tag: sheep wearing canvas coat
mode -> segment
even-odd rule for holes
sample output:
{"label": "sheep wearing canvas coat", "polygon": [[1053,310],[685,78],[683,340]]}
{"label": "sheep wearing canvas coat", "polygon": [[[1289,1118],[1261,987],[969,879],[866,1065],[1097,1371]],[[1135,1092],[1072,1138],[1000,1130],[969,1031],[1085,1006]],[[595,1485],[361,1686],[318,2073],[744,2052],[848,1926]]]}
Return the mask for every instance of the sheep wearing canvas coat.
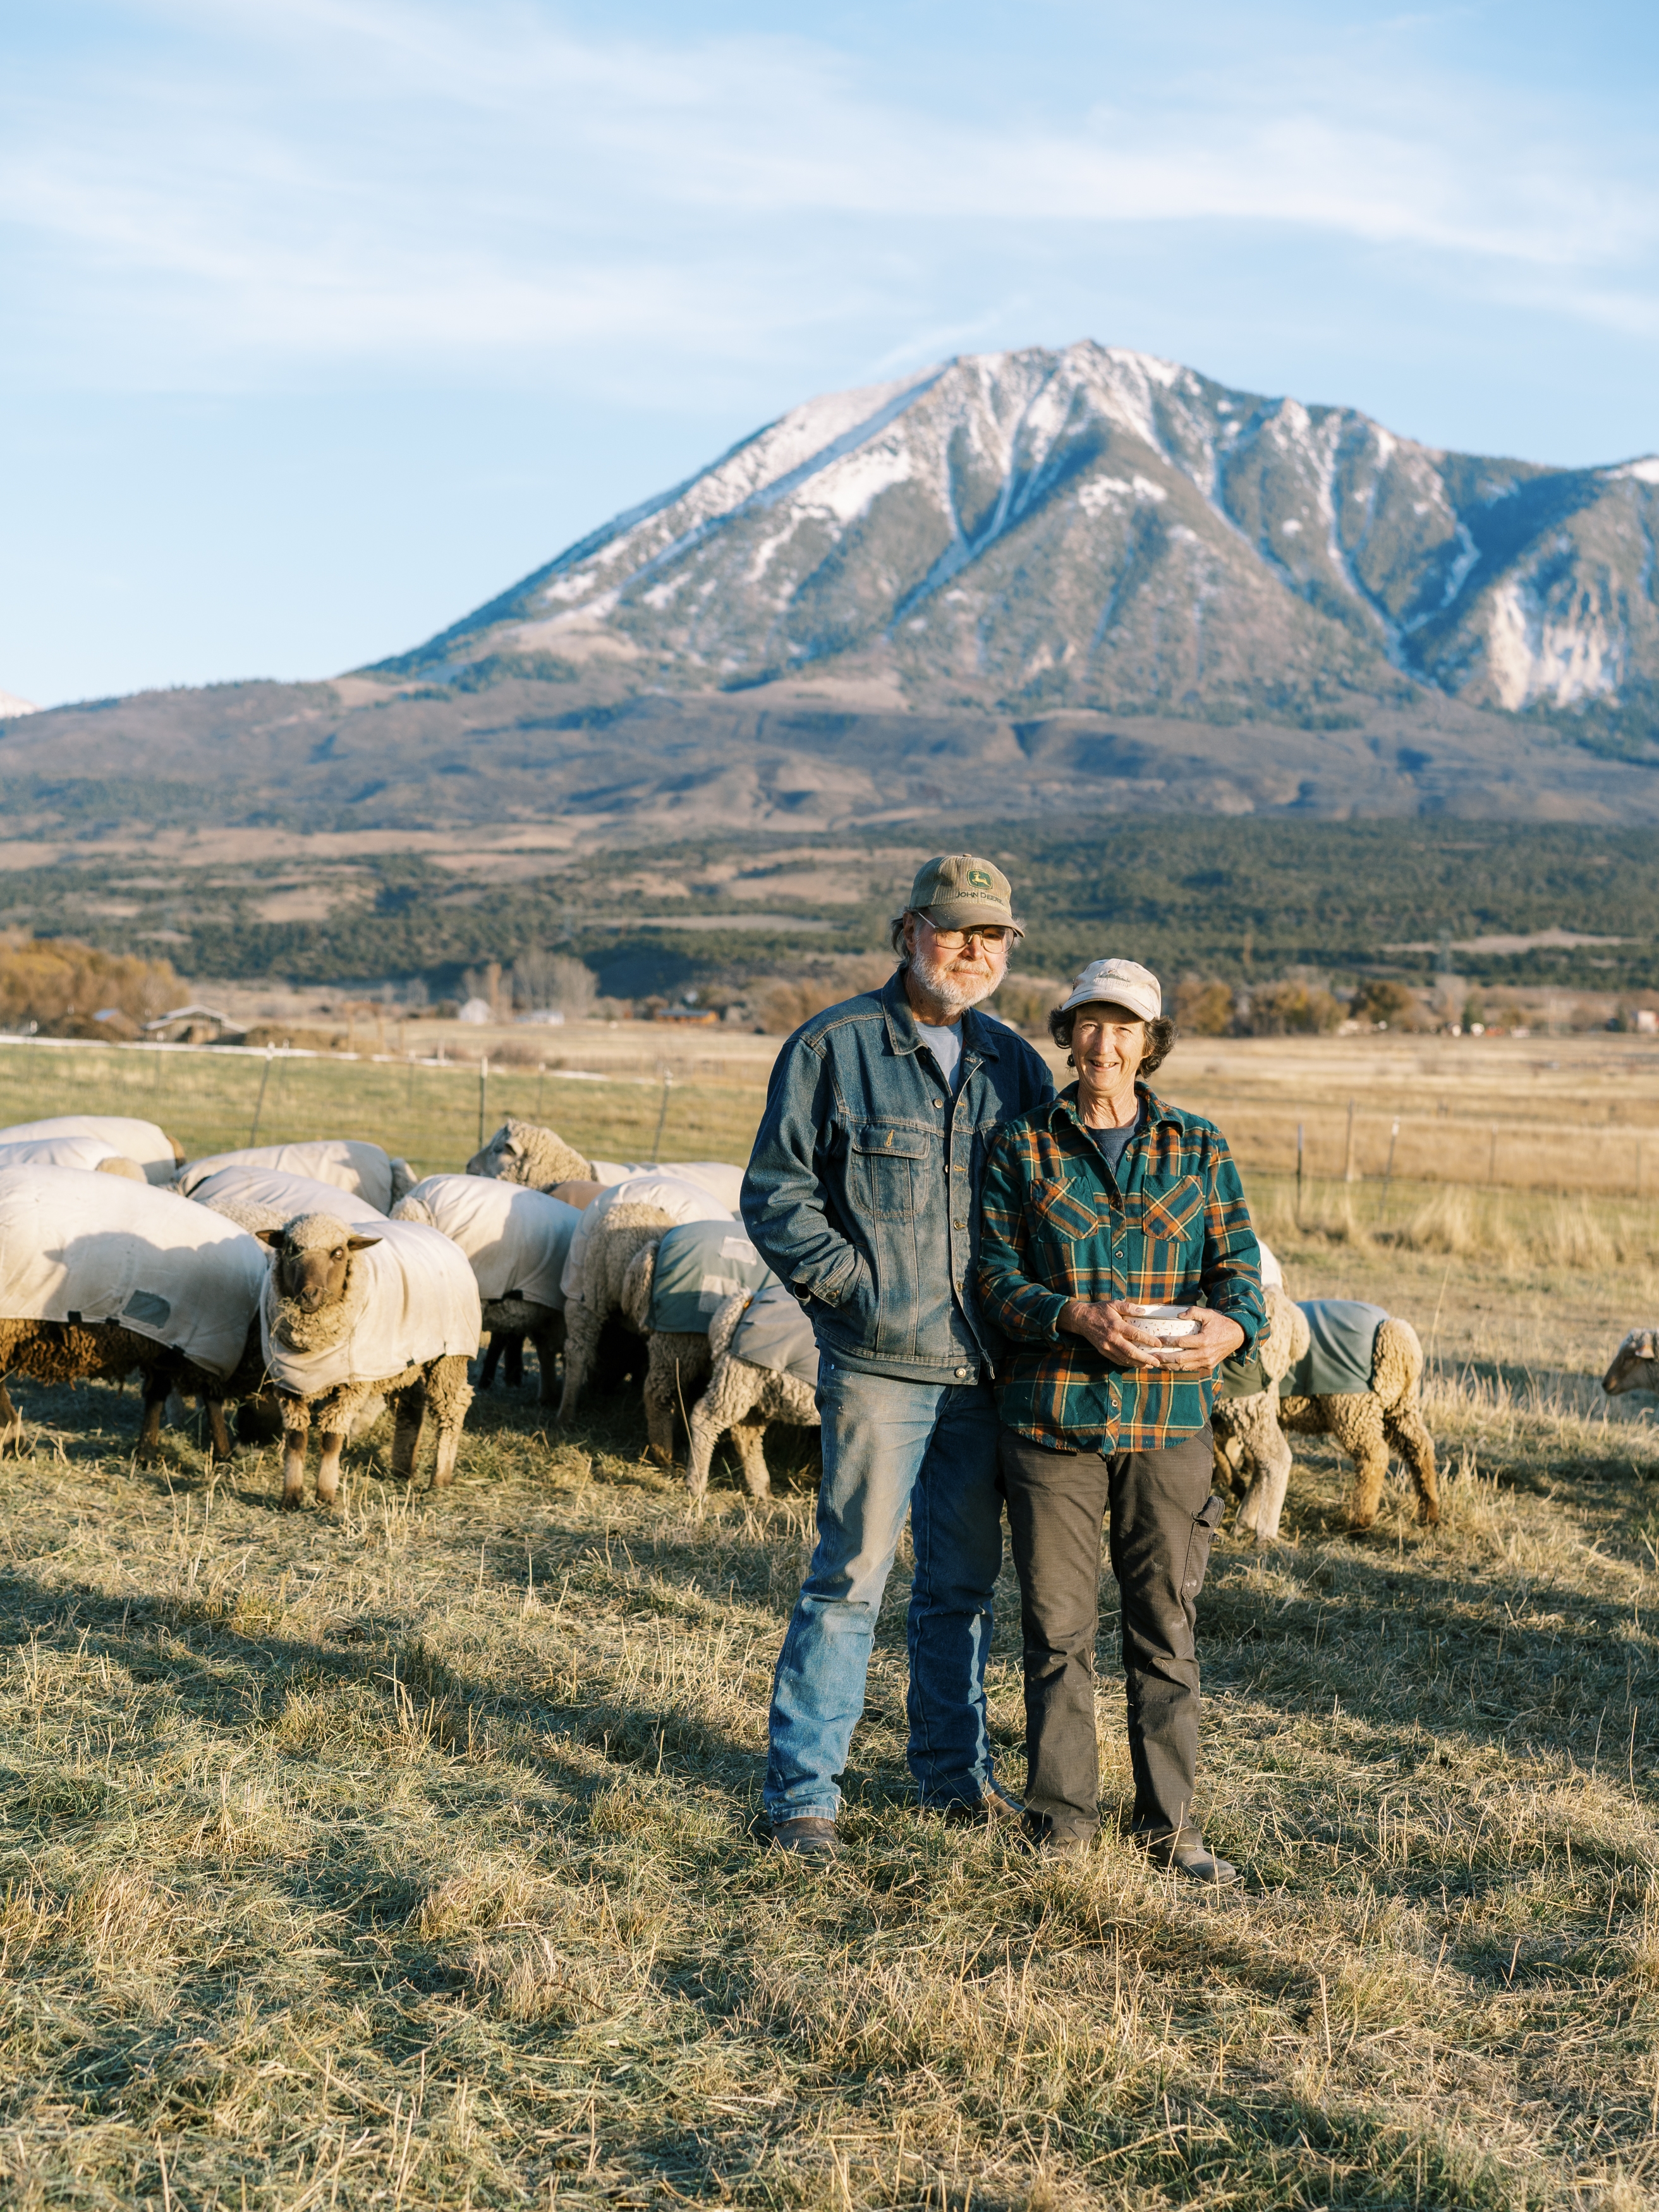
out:
{"label": "sheep wearing canvas coat", "polygon": [[[643,1395],[647,1426],[647,1457],[664,1468],[674,1465],[675,1420],[708,1376],[712,1358],[709,1328],[714,1316],[740,1288],[751,1295],[764,1284],[775,1281],[739,1224],[718,1222],[680,1223],[662,1230],[637,1249],[623,1278],[619,1305],[624,1322],[648,1342]],[[674,1328],[673,1320],[696,1318],[696,1327]]]}
{"label": "sheep wearing canvas coat", "polygon": [[17,1166],[55,1166],[115,1175],[134,1181],[148,1182],[143,1168],[137,1161],[118,1153],[102,1139],[88,1136],[0,1141],[0,1171]]}
{"label": "sheep wearing canvas coat", "polygon": [[392,1158],[379,1146],[364,1140],[337,1139],[238,1149],[192,1160],[178,1170],[175,1185],[187,1195],[193,1195],[199,1183],[228,1168],[238,1167],[304,1177],[349,1193],[385,1216],[418,1179],[407,1162]]}
{"label": "sheep wearing canvas coat", "polygon": [[573,1181],[592,1181],[603,1188],[614,1186],[641,1174],[655,1173],[668,1175],[702,1187],[729,1212],[737,1212],[744,1169],[726,1163],[706,1161],[625,1164],[586,1158],[550,1127],[510,1118],[467,1164],[466,1174],[510,1181],[545,1191]]}
{"label": "sheep wearing canvas coat", "polygon": [[1602,1388],[1608,1396],[1632,1391],[1659,1392],[1659,1329],[1640,1328],[1632,1331],[1623,1340],[1602,1379]]}
{"label": "sheep wearing canvas coat", "polygon": [[567,1297],[563,1387],[558,1419],[562,1424],[570,1419],[593,1374],[601,1335],[609,1316],[623,1310],[624,1285],[631,1262],[642,1249],[653,1248],[665,1230],[674,1225],[674,1216],[661,1206],[623,1200],[607,1208],[584,1252],[579,1294]]}
{"label": "sheep wearing canvas coat", "polygon": [[[542,1405],[556,1402],[556,1364],[566,1335],[562,1273],[580,1210],[555,1195],[489,1179],[464,1176],[438,1176],[425,1179],[392,1210],[396,1220],[425,1221],[455,1242],[471,1266],[482,1300],[483,1325],[490,1334],[489,1354],[499,1353],[499,1338],[532,1341],[538,1355]],[[479,1388],[489,1388],[495,1361],[488,1355],[480,1372]]]}
{"label": "sheep wearing canvas coat", "polygon": [[[137,1163],[147,1181],[158,1184],[170,1182],[184,1163],[185,1154],[178,1141],[154,1123],[137,1117],[67,1115],[0,1127],[0,1145],[89,1139],[106,1148],[109,1153]],[[82,1165],[81,1159],[67,1158],[46,1164]]]}
{"label": "sheep wearing canvas coat", "polygon": [[173,1392],[198,1397],[207,1407],[212,1457],[228,1460],[232,1450],[223,1411],[227,1402],[257,1391],[263,1370],[258,1315],[265,1269],[258,1245],[245,1231],[143,1181],[88,1174],[80,1169],[37,1165],[0,1171],[0,1443],[19,1440],[22,1425],[3,1379],[14,1372],[49,1385],[142,1376],[141,1457],[152,1455],[159,1444],[163,1407]]}
{"label": "sheep wearing canvas coat", "polygon": [[395,1406],[392,1472],[410,1479],[425,1416],[430,1410],[439,1428],[434,1487],[445,1487],[452,1480],[470,1393],[467,1361],[477,1348],[482,1318],[476,1280],[460,1249],[434,1229],[415,1222],[383,1223],[374,1236],[356,1232],[336,1215],[302,1215],[260,1237],[272,1253],[260,1309],[264,1353],[281,1402],[284,1422],[283,1507],[302,1502],[307,1435],[313,1421],[322,1432],[316,1497],[324,1506],[336,1502],[344,1439],[370,1397],[382,1395]]}
{"label": "sheep wearing canvas coat", "polygon": [[[687,1472],[687,1492],[694,1502],[706,1495],[714,1452],[722,1435],[730,1434],[747,1492],[757,1498],[769,1495],[769,1475],[763,1453],[764,1429],[774,1420],[801,1427],[819,1427],[815,1385],[801,1373],[758,1365],[741,1358],[732,1347],[738,1327],[752,1302],[748,1292],[738,1292],[722,1305],[711,1322],[708,1340],[712,1368],[708,1386],[690,1412]],[[811,1324],[801,1313],[801,1358],[811,1367],[816,1364],[805,1349],[811,1342]]]}
{"label": "sheep wearing canvas coat", "polygon": [[1437,1523],[1440,1511],[1434,1443],[1421,1413],[1420,1388],[1424,1363],[1421,1344],[1409,1322],[1386,1315],[1379,1322],[1371,1342],[1370,1385],[1366,1390],[1298,1396],[1280,1395],[1279,1384],[1308,1354],[1312,1340],[1307,1313],[1279,1291],[1268,1294],[1269,1326],[1258,1346],[1269,1382],[1267,1391],[1215,1403],[1212,1425],[1219,1437],[1216,1471],[1244,1477],[1247,1487],[1237,1524],[1266,1542],[1276,1539],[1291,1459],[1284,1432],[1327,1435],[1355,1462],[1356,1474],[1348,1510],[1350,1528],[1359,1534],[1373,1526],[1393,1447],[1413,1474],[1419,1498],[1418,1519],[1425,1526]]}

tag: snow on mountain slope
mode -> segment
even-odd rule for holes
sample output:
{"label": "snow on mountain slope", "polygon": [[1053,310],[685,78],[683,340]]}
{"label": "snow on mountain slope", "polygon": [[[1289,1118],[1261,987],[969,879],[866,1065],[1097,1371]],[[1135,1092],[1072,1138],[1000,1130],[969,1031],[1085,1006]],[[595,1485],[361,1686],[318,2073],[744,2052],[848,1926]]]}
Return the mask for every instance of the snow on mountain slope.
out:
{"label": "snow on mountain slope", "polygon": [[0,720],[19,717],[33,714],[39,710],[33,703],[0,689]]}
{"label": "snow on mountain slope", "polygon": [[1659,459],[1574,471],[1438,452],[1395,436],[1358,411],[1234,391],[1180,365],[1091,343],[960,358],[905,380],[810,401],[740,444],[698,476],[598,532],[392,669],[435,673],[502,651],[622,658],[642,685],[738,689],[794,674],[880,677],[912,705],[1270,712],[1320,718],[1358,697],[1404,700],[1422,683],[1474,704],[1509,708],[1620,696],[1633,681],[1659,682],[1659,612],[1654,599]]}

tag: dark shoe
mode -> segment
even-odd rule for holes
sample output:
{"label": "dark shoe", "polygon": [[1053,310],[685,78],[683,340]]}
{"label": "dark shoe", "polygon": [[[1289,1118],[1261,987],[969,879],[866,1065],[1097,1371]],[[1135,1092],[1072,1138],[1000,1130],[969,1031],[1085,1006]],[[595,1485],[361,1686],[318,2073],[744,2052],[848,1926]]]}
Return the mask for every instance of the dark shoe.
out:
{"label": "dark shoe", "polygon": [[1092,1834],[1055,1829],[1044,1815],[1026,1812],[1021,1820],[1014,1835],[1020,1847],[1031,1855],[1048,1859],[1073,1859],[1083,1856],[1094,1839]]}
{"label": "dark shoe", "polygon": [[949,1825],[984,1826],[997,1829],[1024,1820],[1026,1808],[1021,1802],[993,1777],[988,1779],[977,1801],[959,1800],[938,1809]]}
{"label": "dark shoe", "polygon": [[1149,1840],[1143,1845],[1153,1863],[1163,1868],[1172,1868],[1187,1878],[1213,1887],[1227,1887],[1240,1879],[1236,1866],[1213,1854],[1197,1832],[1188,1830],[1178,1835]]}
{"label": "dark shoe", "polygon": [[836,1858],[836,1823],[832,1819],[808,1816],[773,1823],[770,1848],[795,1855],[809,1863],[821,1871]]}

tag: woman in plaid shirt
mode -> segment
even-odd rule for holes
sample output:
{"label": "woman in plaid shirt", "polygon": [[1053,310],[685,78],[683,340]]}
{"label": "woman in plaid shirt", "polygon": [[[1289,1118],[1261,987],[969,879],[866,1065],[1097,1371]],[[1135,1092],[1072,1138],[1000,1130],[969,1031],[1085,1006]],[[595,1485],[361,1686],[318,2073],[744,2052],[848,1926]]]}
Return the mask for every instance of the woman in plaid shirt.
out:
{"label": "woman in plaid shirt", "polygon": [[[1212,1493],[1209,1421],[1213,1373],[1223,1360],[1253,1344],[1265,1320],[1257,1243],[1226,1142],[1210,1122],[1164,1104],[1145,1085],[1174,1040],[1157,978],[1133,961],[1109,958],[1086,966],[1049,1024],[1079,1079],[1054,1101],[1005,1124],[994,1139],[982,1188],[978,1285],[982,1313],[1009,1340],[996,1377],[1004,1480],[1022,1599],[1028,1766],[1026,1834],[1035,1847],[1064,1853],[1083,1849],[1099,1826],[1093,1670],[1102,1522],[1121,1592],[1129,1742],[1136,1790],[1131,1834],[1161,1863],[1214,1886],[1234,1881],[1237,1869],[1211,1853],[1193,1819],[1200,1711],[1194,1608],[1224,1501]],[[1134,1304],[1193,1305],[1194,1334],[1164,1341],[1134,1323]]]}

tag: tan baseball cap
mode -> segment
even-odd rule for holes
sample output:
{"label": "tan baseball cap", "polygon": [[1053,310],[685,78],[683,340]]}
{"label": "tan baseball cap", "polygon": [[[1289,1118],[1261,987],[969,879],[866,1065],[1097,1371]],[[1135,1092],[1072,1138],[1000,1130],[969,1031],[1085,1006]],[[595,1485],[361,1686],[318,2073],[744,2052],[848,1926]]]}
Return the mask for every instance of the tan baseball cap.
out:
{"label": "tan baseball cap", "polygon": [[925,864],[914,880],[908,906],[923,912],[937,927],[955,928],[978,924],[1001,925],[1023,936],[1023,927],[1012,917],[1011,886],[1006,876],[992,862],[971,854],[959,854],[935,857]]}
{"label": "tan baseball cap", "polygon": [[1161,987],[1158,978],[1144,966],[1123,958],[1103,958],[1089,963],[1079,974],[1067,997],[1061,1003],[1060,1012],[1069,1011],[1090,1002],[1119,1006],[1147,1022],[1161,1017]]}

